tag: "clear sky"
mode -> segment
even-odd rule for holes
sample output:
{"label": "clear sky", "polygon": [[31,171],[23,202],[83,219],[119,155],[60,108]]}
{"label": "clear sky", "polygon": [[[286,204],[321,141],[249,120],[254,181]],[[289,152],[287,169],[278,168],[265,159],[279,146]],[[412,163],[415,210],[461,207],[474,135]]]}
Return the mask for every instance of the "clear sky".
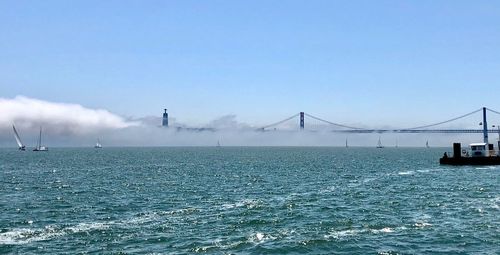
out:
{"label": "clear sky", "polygon": [[373,124],[392,123],[402,126],[434,122],[469,112],[484,105],[499,110],[498,92],[500,88],[500,1],[286,1],[280,0],[248,1],[0,1],[0,97],[11,98],[20,95],[55,102],[77,103],[90,108],[103,108],[120,115],[138,117],[160,114],[165,106],[172,116],[188,123],[204,123],[226,114],[236,114],[241,122],[266,124],[303,111],[337,122]]}

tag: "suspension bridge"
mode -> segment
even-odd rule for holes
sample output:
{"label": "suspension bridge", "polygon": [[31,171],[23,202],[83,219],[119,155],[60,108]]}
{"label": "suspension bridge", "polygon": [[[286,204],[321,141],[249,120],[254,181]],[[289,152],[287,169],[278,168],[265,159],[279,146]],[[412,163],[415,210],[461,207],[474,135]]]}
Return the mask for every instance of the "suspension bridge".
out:
{"label": "suspension bridge", "polygon": [[[289,130],[301,130],[314,131],[325,130],[330,132],[351,133],[453,133],[457,134],[466,133],[500,133],[500,126],[490,126],[495,128],[490,128],[487,124],[487,111],[500,116],[500,112],[484,107],[483,107],[466,114],[435,123],[406,128],[381,129],[351,126],[326,120],[304,112],[300,112],[282,120],[259,128],[258,131]],[[480,129],[462,128],[464,129],[456,128],[452,129],[438,128],[437,127],[469,117],[482,111],[482,122],[479,124],[483,127]],[[306,119],[309,121],[316,122],[314,125],[316,128],[307,128]],[[317,129],[318,123],[323,127]]]}

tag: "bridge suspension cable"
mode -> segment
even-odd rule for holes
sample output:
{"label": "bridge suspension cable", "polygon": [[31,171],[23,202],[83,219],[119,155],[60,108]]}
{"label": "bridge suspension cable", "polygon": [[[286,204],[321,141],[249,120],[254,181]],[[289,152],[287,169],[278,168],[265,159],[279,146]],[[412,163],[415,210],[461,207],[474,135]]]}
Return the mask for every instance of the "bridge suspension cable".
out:
{"label": "bridge suspension cable", "polygon": [[319,118],[309,114],[305,113],[305,115],[313,119],[336,126],[351,129],[360,130],[364,130],[365,128],[354,127],[345,125],[332,122]]}
{"label": "bridge suspension cable", "polygon": [[299,116],[299,113],[297,113],[283,120],[267,125],[260,128],[258,128],[262,130],[270,127],[279,125],[283,123]]}
{"label": "bridge suspension cable", "polygon": [[500,112],[487,108],[486,107],[487,110],[493,113],[499,114],[500,116]]}
{"label": "bridge suspension cable", "polygon": [[461,116],[457,117],[444,121],[432,124],[421,126],[409,128],[400,129],[403,130],[407,130],[422,129],[431,127],[436,126],[454,121],[459,119],[464,118],[471,115],[476,113],[482,111],[482,108],[479,109]]}
{"label": "bridge suspension cable", "polygon": [[[482,111],[483,108],[480,108],[469,113],[453,118],[443,121],[426,125],[408,128],[396,129],[384,130],[372,129],[350,126],[329,121],[312,115],[304,112],[304,115],[315,120],[335,126],[350,129],[354,131],[369,132],[400,132],[411,131],[420,132],[433,131],[431,130],[421,130],[428,128],[444,124],[458,120],[469,116]],[[270,127],[276,126],[300,116],[300,113],[297,113],[287,118],[277,122],[261,127],[260,130],[263,130]],[[440,132],[448,131],[459,132],[463,132],[467,131],[467,133],[472,131],[476,132],[478,130],[434,130]],[[486,109],[491,112],[500,115],[500,112],[487,108]],[[342,130],[336,130],[340,132]]]}

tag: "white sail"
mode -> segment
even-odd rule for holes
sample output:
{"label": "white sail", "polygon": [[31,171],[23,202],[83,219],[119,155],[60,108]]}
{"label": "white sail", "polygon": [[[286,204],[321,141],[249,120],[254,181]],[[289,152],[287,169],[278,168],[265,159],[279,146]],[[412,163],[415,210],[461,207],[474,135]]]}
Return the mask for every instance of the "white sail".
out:
{"label": "white sail", "polygon": [[25,146],[22,143],[22,142],[16,129],[14,125],[13,124],[13,129],[15,138],[17,143],[19,147],[19,148],[23,148]]}

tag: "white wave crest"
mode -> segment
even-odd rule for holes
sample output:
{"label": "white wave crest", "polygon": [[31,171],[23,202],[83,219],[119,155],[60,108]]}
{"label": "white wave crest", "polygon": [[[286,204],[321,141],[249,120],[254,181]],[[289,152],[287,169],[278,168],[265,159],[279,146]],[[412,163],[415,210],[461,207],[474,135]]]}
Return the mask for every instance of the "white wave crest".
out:
{"label": "white wave crest", "polygon": [[16,245],[23,244],[40,241],[48,240],[71,234],[83,232],[89,232],[89,231],[106,229],[110,226],[104,223],[79,223],[78,225],[63,228],[59,228],[54,226],[47,226],[44,228],[32,228],[34,229],[23,228],[13,229],[9,231],[0,234],[0,244],[5,244]]}
{"label": "white wave crest", "polygon": [[272,236],[271,235],[260,232],[256,232],[256,233],[250,235],[248,239],[249,242],[254,243],[261,243],[270,240],[274,240],[277,238]]}
{"label": "white wave crest", "polygon": [[227,203],[222,205],[222,208],[228,210],[226,209],[230,209],[242,207],[246,207],[247,209],[251,209],[256,208],[260,206],[261,202],[260,200],[248,199],[247,199],[233,203]]}
{"label": "white wave crest", "polygon": [[411,175],[415,173],[414,171],[401,171],[403,172],[398,172],[399,175]]}

